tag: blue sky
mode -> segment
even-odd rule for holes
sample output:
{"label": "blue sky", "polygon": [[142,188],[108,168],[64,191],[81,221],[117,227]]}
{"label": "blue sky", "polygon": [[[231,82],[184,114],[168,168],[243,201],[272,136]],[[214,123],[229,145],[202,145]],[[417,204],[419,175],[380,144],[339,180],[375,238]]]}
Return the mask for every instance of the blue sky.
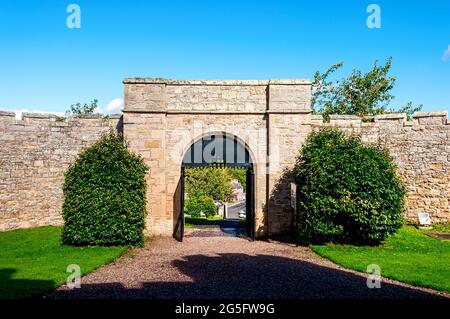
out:
{"label": "blue sky", "polygon": [[[73,103],[91,101],[96,97],[103,108],[113,100],[123,98],[123,77],[161,77],[177,79],[240,79],[311,78],[316,70],[322,70],[343,59],[345,66],[338,75],[345,76],[354,68],[368,70],[376,59],[383,61],[389,56],[393,57],[392,75],[398,78],[394,94],[396,98],[392,106],[399,107],[410,101],[424,104],[424,111],[450,110],[450,57],[445,60],[445,51],[450,47],[450,0],[409,1],[404,0],[388,1],[301,1],[136,1],[74,0],[70,1],[0,0],[0,109],[21,109],[63,112]],[[366,25],[367,5],[377,3],[381,9],[381,29],[369,29]],[[73,2],[81,7],[81,29],[68,29],[66,8]]]}

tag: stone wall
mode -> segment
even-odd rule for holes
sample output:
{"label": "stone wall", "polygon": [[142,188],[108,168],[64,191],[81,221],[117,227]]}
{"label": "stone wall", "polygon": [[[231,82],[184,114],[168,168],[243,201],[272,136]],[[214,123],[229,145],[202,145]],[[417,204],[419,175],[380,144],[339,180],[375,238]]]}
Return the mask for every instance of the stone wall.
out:
{"label": "stone wall", "polygon": [[349,134],[359,135],[365,143],[376,143],[388,147],[398,167],[398,171],[407,186],[407,220],[415,222],[419,211],[429,212],[434,222],[450,221],[450,126],[446,113],[416,113],[412,121],[407,121],[404,114],[377,116],[367,123],[354,116],[331,116],[330,123],[324,123],[322,117],[311,115],[310,104],[311,83],[305,80],[234,81],[177,81],[158,79],[125,79],[125,107],[123,117],[104,119],[97,117],[59,117],[40,114],[24,113],[22,120],[16,120],[13,113],[0,111],[0,231],[46,225],[58,225],[62,223],[61,212],[63,176],[66,169],[80,151],[110,129],[122,129],[131,149],[140,154],[150,168],[148,175],[146,234],[151,235],[171,235],[180,210],[179,199],[181,161],[185,153],[197,138],[217,133],[225,133],[236,137],[246,145],[252,158],[255,174],[255,206],[257,235],[261,236],[279,233],[290,229],[294,222],[294,213],[290,205],[289,183],[293,180],[292,171],[299,149],[311,131],[324,127],[337,127]]}
{"label": "stone wall", "polygon": [[360,118],[353,116],[331,116],[330,123],[324,123],[321,116],[312,116],[312,129],[317,129],[321,127],[336,127],[350,134],[359,135],[364,142],[383,145],[388,148],[397,165],[399,174],[405,183],[407,190],[407,205],[406,219],[411,222],[417,222],[417,212],[429,212],[433,222],[450,222],[450,124],[447,112],[434,112],[430,113],[420,112],[414,114],[412,121],[406,121],[406,114],[394,114],[375,116],[372,122],[362,122]]}
{"label": "stone wall", "polygon": [[68,118],[45,114],[27,113],[23,114],[22,120],[16,120],[14,112],[0,112],[0,231],[48,225],[62,225],[61,208],[63,198],[62,189],[64,178],[64,173],[68,166],[82,149],[97,140],[102,133],[121,127],[118,117],[103,119],[99,117],[83,118],[72,117]]}
{"label": "stone wall", "polygon": [[184,154],[198,137],[221,133],[236,137],[246,144],[251,155],[255,174],[255,218],[257,235],[261,236],[282,231],[290,227],[293,221],[285,216],[292,217],[292,209],[284,204],[286,197],[284,193],[276,198],[270,197],[270,193],[281,193],[283,189],[278,181],[283,175],[284,168],[295,161],[295,153],[291,149],[301,145],[302,137],[306,137],[307,128],[301,124],[308,122],[310,115],[310,101],[311,83],[306,80],[230,81],[186,81],[158,79],[134,78],[125,80],[124,136],[130,142],[130,148],[141,155],[149,166],[147,198],[147,235],[171,235],[180,211],[178,190],[180,185],[181,165]]}
{"label": "stone wall", "polygon": [[276,112],[305,111],[310,112],[310,82],[306,80],[273,80],[221,81],[217,80],[203,81],[192,80],[188,81],[144,78],[130,78],[124,80],[126,111],[131,112],[153,112],[178,113],[182,112],[197,113],[213,112],[226,113],[266,113],[270,104],[270,110]]}

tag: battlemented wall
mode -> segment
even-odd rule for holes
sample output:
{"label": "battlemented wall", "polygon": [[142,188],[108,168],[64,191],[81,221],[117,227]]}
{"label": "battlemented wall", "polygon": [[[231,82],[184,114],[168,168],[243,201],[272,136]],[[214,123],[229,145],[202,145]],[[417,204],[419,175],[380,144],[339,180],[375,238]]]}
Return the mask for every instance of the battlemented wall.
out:
{"label": "battlemented wall", "polygon": [[69,165],[83,148],[95,142],[102,133],[120,128],[119,118],[102,119],[98,116],[80,118],[74,117],[58,117],[53,115],[32,113],[24,113],[21,120],[16,120],[13,112],[0,112],[0,231],[48,225],[62,225],[61,209],[63,197],[62,189],[64,178],[64,173]]}
{"label": "battlemented wall", "polygon": [[247,145],[255,166],[255,206],[257,234],[261,236],[279,233],[290,229],[295,222],[293,210],[290,206],[290,183],[293,179],[292,171],[299,149],[311,131],[324,127],[337,127],[349,134],[359,135],[364,142],[387,146],[398,167],[398,171],[407,188],[407,219],[415,223],[418,212],[428,212],[434,222],[450,221],[450,125],[446,112],[428,113],[416,113],[410,122],[403,113],[378,116],[367,122],[355,116],[331,116],[329,123],[325,123],[321,116],[311,115],[310,104],[311,83],[303,80],[237,81],[178,81],[138,78],[125,80],[125,107],[123,116],[106,119],[99,117],[58,117],[53,115],[24,113],[22,120],[16,120],[13,112],[0,112],[0,231],[39,226],[61,224],[62,189],[65,170],[83,148],[91,144],[110,129],[123,131],[131,150],[140,154],[150,168],[148,173],[146,233],[150,235],[171,235],[180,210],[179,203],[180,172],[182,157],[197,137],[223,132],[237,137]]}
{"label": "battlemented wall", "polygon": [[374,143],[387,146],[397,165],[399,174],[407,187],[406,216],[408,221],[417,222],[417,212],[429,212],[433,222],[439,222],[450,221],[450,124],[447,112],[419,112],[414,114],[412,121],[406,121],[406,114],[394,114],[375,116],[372,122],[363,122],[357,116],[331,116],[330,123],[324,123],[321,116],[312,116],[312,129],[323,127],[336,127],[348,133],[361,136],[362,140],[367,143]]}

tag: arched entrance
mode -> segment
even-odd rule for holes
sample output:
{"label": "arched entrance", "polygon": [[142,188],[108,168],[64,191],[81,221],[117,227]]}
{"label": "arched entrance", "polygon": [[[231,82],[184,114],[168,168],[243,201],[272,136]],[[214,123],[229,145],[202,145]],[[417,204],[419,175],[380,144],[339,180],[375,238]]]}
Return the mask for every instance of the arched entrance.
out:
{"label": "arched entrance", "polygon": [[[290,189],[291,175],[287,174],[295,164],[297,152],[311,129],[312,122],[310,104],[311,82],[306,80],[249,80],[223,81],[175,80],[144,78],[130,78],[124,80],[124,86],[123,132],[131,150],[141,156],[149,168],[146,178],[147,184],[146,226],[145,234],[149,236],[172,236],[180,217],[181,184],[183,180],[181,167],[186,165],[184,158],[189,149],[200,139],[213,135],[213,132],[226,132],[233,142],[237,136],[237,145],[242,145],[250,154],[249,162],[239,163],[248,165],[254,175],[254,217],[256,237],[265,237],[291,230],[294,224],[294,211],[291,206]],[[204,159],[198,165],[220,164],[225,165],[235,165],[236,158],[231,159],[223,153],[223,157]],[[210,150],[202,143],[199,148]],[[222,148],[225,154],[227,148]]]}
{"label": "arched entrance", "polygon": [[180,189],[178,193],[180,203],[179,208],[179,215],[177,221],[174,226],[174,236],[178,241],[183,241],[184,235],[185,216],[184,211],[185,189],[185,170],[188,168],[203,167],[222,167],[241,168],[246,170],[246,197],[245,201],[246,215],[246,235],[253,240],[255,239],[255,202],[254,191],[255,187],[254,168],[254,164],[248,146],[236,136],[222,132],[217,132],[204,135],[193,142],[185,154],[181,166]]}

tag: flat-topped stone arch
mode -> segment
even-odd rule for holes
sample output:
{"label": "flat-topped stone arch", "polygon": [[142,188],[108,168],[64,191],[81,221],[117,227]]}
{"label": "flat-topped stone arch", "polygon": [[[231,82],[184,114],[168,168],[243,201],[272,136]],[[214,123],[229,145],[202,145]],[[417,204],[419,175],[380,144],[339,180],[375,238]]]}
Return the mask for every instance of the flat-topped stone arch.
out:
{"label": "flat-topped stone arch", "polygon": [[180,168],[185,152],[199,136],[206,136],[219,132],[236,137],[248,147],[254,162],[255,186],[255,219],[257,236],[263,236],[289,230],[294,225],[294,213],[290,205],[289,183],[292,177],[284,175],[285,170],[293,166],[296,154],[292,150],[300,147],[309,132],[311,83],[307,80],[294,80],[200,81],[172,80],[145,78],[129,78],[124,80],[125,90],[125,104],[123,122],[125,137],[131,149],[141,155],[149,167],[147,198],[147,235],[172,235],[175,221],[179,213],[175,195],[180,182]]}

